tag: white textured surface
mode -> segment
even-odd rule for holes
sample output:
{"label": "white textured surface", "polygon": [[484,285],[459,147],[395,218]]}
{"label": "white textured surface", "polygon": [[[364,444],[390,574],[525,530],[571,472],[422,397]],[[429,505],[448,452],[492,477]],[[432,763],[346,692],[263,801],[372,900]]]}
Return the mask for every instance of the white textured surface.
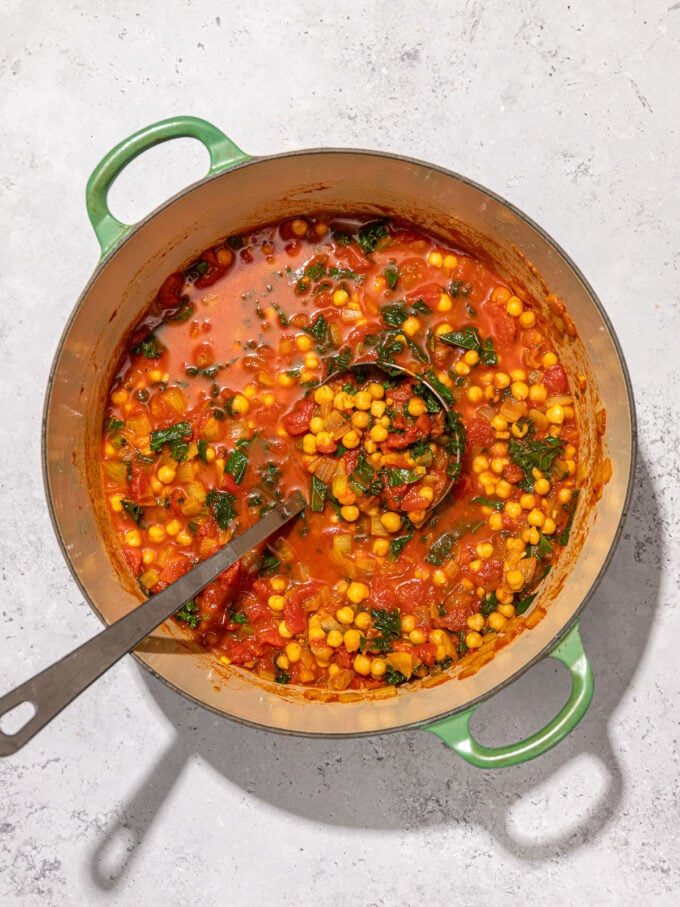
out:
{"label": "white textured surface", "polygon": [[[677,290],[680,3],[664,2],[483,2],[230,3],[126,0],[116,3],[6,0],[0,12],[1,202],[0,376],[1,474],[0,690],[8,689],[94,633],[99,624],[81,599],[57,548],[45,509],[39,458],[41,404],[50,361],[68,313],[95,264],[98,252],[82,206],[86,177],[105,151],[141,126],[178,112],[212,119],[249,152],[265,153],[323,144],[372,147],[417,156],[463,172],[511,199],[557,237],[589,277],[613,317],[632,371],[640,416],[640,461],[633,507],[619,551],[581,626],[597,680],[596,698],[584,722],[557,750],[523,767],[488,774],[470,769],[427,734],[413,733],[353,742],[297,741],[235,727],[184,702],[126,659],[16,757],[0,763],[0,904],[408,904],[672,904],[680,882],[678,757],[680,532],[677,336],[680,329]],[[485,742],[507,742],[551,717],[567,695],[564,673],[544,663],[485,707],[475,722]],[[201,148],[185,140],[156,150],[135,164],[111,196],[116,212],[133,219],[201,173],[207,161]]]}

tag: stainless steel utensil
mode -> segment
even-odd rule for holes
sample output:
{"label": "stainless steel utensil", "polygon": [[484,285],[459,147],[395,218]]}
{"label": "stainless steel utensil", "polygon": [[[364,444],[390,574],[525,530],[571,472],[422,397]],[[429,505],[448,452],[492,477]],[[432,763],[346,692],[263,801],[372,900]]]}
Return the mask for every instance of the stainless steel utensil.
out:
{"label": "stainless steel utensil", "polygon": [[307,501],[297,492],[286,501],[278,505],[255,524],[161,592],[156,594],[62,659],[0,698],[0,718],[26,702],[36,708],[33,715],[16,733],[5,733],[0,728],[0,756],[11,755],[21,748],[68,704],[182,606],[225,570],[232,566],[248,551],[265,540],[303,510]]}
{"label": "stainless steel utensil", "polygon": [[[455,408],[450,404],[446,400],[426,376],[414,372],[404,367],[392,363],[384,364],[375,360],[363,359],[349,365],[341,371],[328,376],[319,386],[325,385],[338,380],[342,375],[347,373],[363,375],[373,371],[381,372],[390,377],[394,377],[396,373],[413,379],[423,385],[428,391],[437,400],[445,414],[455,413]],[[449,480],[439,496],[428,508],[428,519],[447,496],[458,479],[464,453],[464,443],[451,454],[449,454],[451,463],[456,468],[449,471]],[[424,523],[419,523],[420,528]]]}

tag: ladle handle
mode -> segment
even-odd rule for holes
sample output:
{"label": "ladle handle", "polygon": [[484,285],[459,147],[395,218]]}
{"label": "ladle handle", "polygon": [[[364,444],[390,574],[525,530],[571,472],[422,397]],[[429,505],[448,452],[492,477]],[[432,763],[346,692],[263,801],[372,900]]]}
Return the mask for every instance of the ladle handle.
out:
{"label": "ladle handle", "polygon": [[209,177],[224,169],[249,160],[250,156],[244,152],[219,129],[203,119],[190,116],[176,116],[145,127],[122,141],[103,157],[92,173],[88,181],[86,192],[86,204],[89,217],[102,250],[102,256],[106,254],[133,230],[133,226],[124,224],[112,215],[108,207],[107,199],[109,188],[125,167],[140,154],[154,146],[174,138],[196,138],[207,148],[210,158]]}
{"label": "ladle handle", "polygon": [[66,706],[128,652],[222,572],[232,566],[248,551],[265,540],[301,511],[307,504],[299,493],[282,503],[214,555],[203,561],[166,589],[149,599],[62,659],[13,690],[0,699],[0,718],[26,702],[36,710],[32,716],[16,733],[6,733],[0,729],[0,756],[10,756],[22,747]]}

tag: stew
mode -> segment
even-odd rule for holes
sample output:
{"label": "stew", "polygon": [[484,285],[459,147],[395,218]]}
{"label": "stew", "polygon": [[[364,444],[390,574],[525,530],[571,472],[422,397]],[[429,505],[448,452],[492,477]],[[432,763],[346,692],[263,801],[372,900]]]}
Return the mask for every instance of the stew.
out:
{"label": "stew", "polygon": [[[226,239],[165,280],[142,322],[133,331],[111,387],[102,439],[102,466],[110,513],[127,564],[146,594],[159,592],[297,488],[309,498],[308,510],[264,549],[252,552],[181,608],[174,619],[225,663],[251,669],[264,679],[338,691],[394,687],[416,679],[432,682],[494,640],[506,642],[544,613],[532,607],[537,588],[568,541],[578,494],[579,436],[573,391],[579,377],[568,375],[555,350],[549,326],[533,307],[481,262],[410,225],[395,221],[319,216],[294,219]],[[355,362],[373,361],[381,368],[364,374],[347,370]],[[443,503],[435,505],[449,479],[456,482]]]}

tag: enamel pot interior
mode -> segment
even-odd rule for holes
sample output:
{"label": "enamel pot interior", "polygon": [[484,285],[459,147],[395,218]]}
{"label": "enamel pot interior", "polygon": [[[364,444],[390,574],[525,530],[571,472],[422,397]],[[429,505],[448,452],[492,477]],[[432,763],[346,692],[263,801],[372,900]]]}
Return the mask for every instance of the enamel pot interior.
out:
{"label": "enamel pot interior", "polygon": [[[607,564],[626,505],[633,459],[634,415],[625,365],[604,313],[579,272],[542,231],[506,203],[463,178],[416,161],[368,152],[311,151],[254,160],[188,188],[144,221],[97,269],[69,322],[56,357],[46,403],[44,449],[47,492],[57,533],[76,580],[102,620],[111,623],[140,602],[141,594],[126,573],[106,519],[98,460],[103,401],[124,337],[165,278],[219,238],[295,214],[323,212],[399,215],[484,259],[545,313],[557,329],[559,353],[571,373],[586,376],[586,387],[579,397],[584,458],[588,468],[569,547],[544,584],[537,603],[547,606],[547,616],[534,628],[523,633],[471,678],[450,680],[431,689],[403,689],[395,698],[344,703],[324,703],[216,664],[215,660],[188,644],[172,621],[163,626],[137,650],[137,657],[152,671],[191,699],[235,719],[284,732],[333,735],[373,733],[422,724],[459,710],[493,693],[548,651],[573,622]],[[569,337],[558,301],[563,300],[578,332]],[[606,411],[606,443],[603,448],[595,427]],[[608,460],[612,477],[599,496]]]}

